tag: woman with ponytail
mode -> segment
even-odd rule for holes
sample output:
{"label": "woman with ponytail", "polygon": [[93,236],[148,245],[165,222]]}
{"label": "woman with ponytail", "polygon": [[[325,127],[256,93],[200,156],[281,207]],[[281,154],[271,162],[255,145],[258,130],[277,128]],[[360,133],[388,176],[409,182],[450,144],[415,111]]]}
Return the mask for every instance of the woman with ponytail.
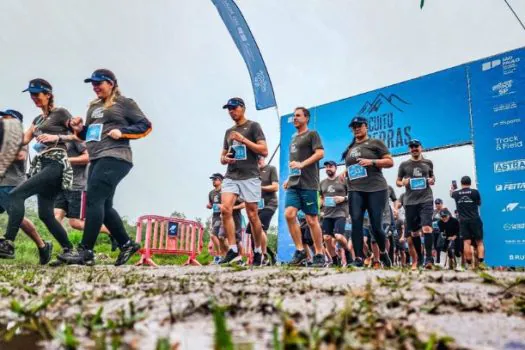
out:
{"label": "woman with ponytail", "polygon": [[80,117],[71,119],[70,126],[80,139],[86,140],[90,160],[90,164],[87,185],[87,194],[86,217],[83,237],[77,251],[72,251],[59,258],[65,262],[71,264],[90,264],[94,263],[93,249],[102,225],[105,224],[113,238],[118,242],[120,253],[115,263],[118,266],[126,263],[132,255],[140,249],[140,245],[130,240],[119,214],[113,207],[113,200],[117,186],[132,168],[132,155],[129,139],[136,139],[144,137],[151,132],[151,123],[133,100],[121,95],[115,75],[108,69],[98,69],[84,82],[91,83],[97,97],[88,108],[85,125]]}
{"label": "woman with ponytail", "polygon": [[[23,146],[28,144],[35,138],[36,142],[33,147],[37,154],[32,163],[29,172],[30,178],[13,189],[9,195],[9,217],[5,237],[0,240],[0,258],[15,258],[14,241],[24,217],[25,211],[25,200],[33,195],[37,195],[39,217],[62,247],[64,252],[68,252],[73,247],[68,238],[66,231],[54,217],[54,203],[57,196],[62,190],[70,190],[72,185],[73,173],[67,157],[65,142],[77,139],[74,135],[69,134],[68,126],[71,116],[66,109],[55,106],[53,93],[51,84],[45,80],[40,78],[29,81],[29,87],[22,92],[29,92],[33,101],[37,107],[41,109],[42,113],[36,117],[23,136]],[[45,249],[51,250],[48,245]],[[50,250],[46,253],[50,255]]]}
{"label": "woman with ponytail", "polygon": [[348,179],[349,187],[349,198],[350,214],[352,221],[352,241],[356,257],[354,264],[359,267],[363,266],[363,226],[364,212],[368,211],[371,228],[371,233],[376,242],[372,248],[375,252],[373,266],[378,269],[381,265],[379,258],[385,267],[391,267],[391,262],[386,247],[386,236],[382,226],[382,216],[388,194],[388,185],[382,173],[382,168],[389,168],[393,166],[393,160],[386,145],[379,139],[368,138],[368,124],[366,118],[359,116],[353,118],[349,126],[353,130],[354,138],[343,154],[343,158],[347,170],[345,174]]}

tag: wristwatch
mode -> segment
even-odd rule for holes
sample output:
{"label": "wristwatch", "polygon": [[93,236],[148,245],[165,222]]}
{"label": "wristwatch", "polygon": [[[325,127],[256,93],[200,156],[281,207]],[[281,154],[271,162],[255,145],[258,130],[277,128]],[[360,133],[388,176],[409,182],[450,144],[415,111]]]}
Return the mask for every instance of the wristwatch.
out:
{"label": "wristwatch", "polygon": [[376,166],[376,160],[372,160],[372,165],[375,166]]}

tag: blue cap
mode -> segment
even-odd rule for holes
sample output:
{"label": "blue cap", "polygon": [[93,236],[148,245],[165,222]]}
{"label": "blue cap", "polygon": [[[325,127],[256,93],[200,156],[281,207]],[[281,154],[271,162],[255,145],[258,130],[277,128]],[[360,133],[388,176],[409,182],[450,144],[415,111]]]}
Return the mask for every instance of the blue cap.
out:
{"label": "blue cap", "polygon": [[368,122],[366,118],[361,116],[355,116],[351,121],[349,125],[349,127],[353,127],[355,125],[361,125],[363,124],[368,125]]}
{"label": "blue cap", "polygon": [[43,79],[39,78],[30,81],[29,84],[28,88],[27,88],[21,92],[25,92],[36,93],[44,92],[51,93],[52,91],[52,87],[50,83]]}
{"label": "blue cap", "polygon": [[224,109],[231,107],[239,107],[237,106],[245,107],[245,103],[244,103],[243,99],[242,99],[238,97],[233,97],[235,98],[230,98],[227,103],[223,106],[223,110]]}
{"label": "blue cap", "polygon": [[111,71],[107,69],[96,69],[92,74],[90,78],[86,78],[84,81],[85,83],[98,82],[107,81],[113,84],[113,85],[117,85],[117,80],[115,74]]}
{"label": "blue cap", "polygon": [[23,115],[19,112],[15,110],[9,109],[8,109],[4,111],[0,111],[0,116],[10,116],[14,118],[20,120],[18,121],[23,122]]}

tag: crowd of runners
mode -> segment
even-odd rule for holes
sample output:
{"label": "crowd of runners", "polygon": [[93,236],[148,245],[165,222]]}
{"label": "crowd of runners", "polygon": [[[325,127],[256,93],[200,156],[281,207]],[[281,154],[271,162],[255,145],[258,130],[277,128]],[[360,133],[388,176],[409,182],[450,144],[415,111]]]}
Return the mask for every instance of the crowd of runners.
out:
{"label": "crowd of runners", "polygon": [[[268,247],[267,233],[278,206],[277,194],[280,185],[285,189],[284,214],[295,249],[289,264],[319,267],[331,266],[380,267],[403,266],[432,268],[434,264],[447,262],[447,266],[458,269],[484,264],[483,228],[479,213],[480,193],[471,187],[471,179],[464,175],[459,186],[453,182],[450,192],[458,207],[453,215],[431,191],[436,180],[432,161],[423,156],[423,144],[415,138],[408,143],[409,159],[399,164],[396,186],[405,190],[398,199],[383,175],[382,169],[394,167],[393,158],[382,140],[369,137],[367,118],[354,116],[349,125],[353,137],[339,160],[324,160],[325,179],[320,181],[320,162],[325,156],[320,134],[308,128],[310,111],[301,106],[294,110],[293,122],[297,131],[290,142],[288,179],[279,185],[276,167],[266,164],[268,152],[265,136],[259,123],[246,118],[244,100],[234,97],[224,105],[235,124],[225,132],[219,163],[227,166],[226,174],[216,173],[211,176],[213,187],[208,196],[207,208],[212,210],[211,241],[218,254],[215,263],[229,264],[239,261],[243,255],[241,210],[245,210],[248,218],[247,234],[251,235],[254,266],[275,264],[275,253]],[[33,223],[25,217],[25,200],[37,195],[39,217],[63,249],[52,264],[94,265],[93,250],[98,234],[104,232],[110,236],[113,250],[121,250],[115,265],[123,265],[141,247],[127,235],[119,214],[113,207],[113,198],[117,186],[133,167],[130,140],[145,137],[151,130],[151,123],[133,100],[122,96],[114,72],[100,68],[84,81],[91,84],[96,97],[89,105],[85,120],[72,116],[66,109],[56,106],[52,85],[44,79],[31,80],[26,90],[40,112],[25,132],[21,133],[22,113],[12,109],[0,112],[0,210],[9,216],[4,236],[0,239],[0,258],[14,258],[16,233],[21,229],[37,244],[41,264],[50,263],[53,244],[42,240]],[[62,223],[66,216],[72,228],[83,231],[82,241],[75,250]],[[33,140],[34,157],[27,173],[28,144]],[[344,170],[338,173],[338,164],[344,164]],[[86,197],[84,214],[82,205],[84,193]]]}
{"label": "crowd of runners", "polygon": [[[382,140],[369,137],[367,118],[355,116],[348,125],[354,136],[339,160],[327,160],[323,162],[326,178],[321,182],[319,162],[324,158],[323,144],[319,133],[308,128],[310,113],[307,108],[299,107],[294,110],[293,122],[297,131],[290,141],[288,179],[281,185],[285,191],[284,212],[289,232],[296,249],[288,264],[293,265],[319,267],[337,266],[372,267],[410,266],[413,271],[421,267],[431,269],[436,263],[456,270],[484,266],[483,226],[479,213],[481,202],[479,191],[471,188],[471,178],[463,175],[459,186],[453,181],[449,194],[456,202],[457,210],[455,214],[445,207],[442,199],[434,197],[432,189],[436,181],[432,161],[423,156],[423,144],[415,138],[408,142],[409,159],[399,164],[396,186],[404,190],[399,199],[383,175],[382,169],[394,167],[394,160]],[[227,167],[226,175],[216,173],[211,176],[214,188],[209,195],[207,207],[213,210],[211,239],[219,256],[215,263],[229,264],[239,261],[243,255],[240,239],[242,230],[239,211],[245,207],[249,222],[247,232],[253,236],[253,266],[270,265],[275,263],[274,253],[267,247],[267,231],[278,204],[276,193],[280,190],[276,168],[264,162],[268,152],[264,134],[259,124],[246,118],[244,101],[240,98],[232,98],[222,107],[227,110],[235,125],[225,133],[220,162]],[[338,161],[344,164],[344,170],[338,174]]]}
{"label": "crowd of runners", "polygon": [[[22,133],[23,114],[13,109],[0,111],[0,212],[7,212],[8,221],[5,233],[0,239],[0,258],[15,258],[15,240],[20,228],[34,241],[38,248],[40,263],[57,265],[68,264],[93,265],[94,261],[93,249],[100,231],[109,234],[112,242],[112,250],[120,249],[115,265],[125,264],[133,254],[140,249],[140,245],[131,240],[126,231],[120,216],[113,206],[113,198],[117,186],[132,168],[132,156],[130,140],[146,136],[151,130],[151,123],[132,99],[122,96],[114,73],[106,69],[99,69],[83,82],[91,84],[96,97],[90,102],[85,121],[79,117],[72,117],[68,110],[56,105],[52,85],[43,78],[32,79],[25,90],[41,113],[33,120],[29,128]],[[33,223],[25,217],[25,201],[35,194],[37,198],[38,216],[63,249],[51,263],[53,244],[42,240]],[[70,226],[83,232],[81,244],[75,249],[69,239],[66,230],[62,224],[64,217],[68,217]],[[29,153],[28,145],[34,140],[33,147],[35,154],[26,173],[26,166]],[[83,192],[86,192],[85,213],[81,213]]]}

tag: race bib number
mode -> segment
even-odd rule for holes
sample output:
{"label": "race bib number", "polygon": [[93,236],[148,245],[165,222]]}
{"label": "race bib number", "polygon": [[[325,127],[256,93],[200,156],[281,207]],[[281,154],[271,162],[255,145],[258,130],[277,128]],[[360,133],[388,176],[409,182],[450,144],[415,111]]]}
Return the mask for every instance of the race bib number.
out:
{"label": "race bib number", "polygon": [[327,207],[334,207],[336,206],[336,202],[334,197],[325,197],[324,202],[324,206]]}
{"label": "race bib number", "polygon": [[427,182],[426,178],[411,178],[410,181],[410,189],[413,190],[423,190],[427,188]]}
{"label": "race bib number", "polygon": [[345,231],[351,231],[352,229],[352,224],[350,223],[345,223]]}
{"label": "race bib number", "polygon": [[103,124],[91,124],[88,128],[87,132],[86,133],[86,142],[99,141],[101,140],[102,131],[103,127]]}
{"label": "race bib number", "polygon": [[231,146],[234,153],[234,159],[237,160],[246,160],[247,158],[247,152],[246,145],[240,144],[238,145],[233,145]]}
{"label": "race bib number", "polygon": [[354,180],[367,177],[367,172],[366,168],[358,164],[353,164],[348,167],[348,175],[350,180]]}
{"label": "race bib number", "polygon": [[289,175],[290,177],[295,176],[300,176],[301,174],[301,169],[293,168],[289,168]]}
{"label": "race bib number", "polygon": [[260,210],[264,209],[265,205],[265,202],[263,198],[261,198],[258,203],[258,209]]}
{"label": "race bib number", "polygon": [[214,214],[215,213],[220,213],[221,209],[220,211],[220,204],[216,203],[214,203],[212,209]]}

